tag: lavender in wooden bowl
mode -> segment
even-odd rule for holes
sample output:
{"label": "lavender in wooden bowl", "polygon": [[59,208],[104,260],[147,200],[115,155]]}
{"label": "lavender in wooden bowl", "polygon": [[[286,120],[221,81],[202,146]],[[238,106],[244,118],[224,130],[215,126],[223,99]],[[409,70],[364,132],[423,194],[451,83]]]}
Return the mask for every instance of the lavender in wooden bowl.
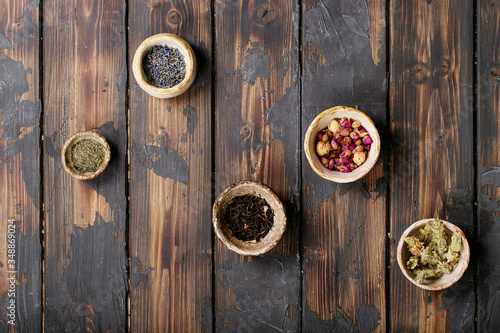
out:
{"label": "lavender in wooden bowl", "polygon": [[133,58],[132,67],[135,79],[140,87],[149,94],[158,98],[171,98],[179,95],[185,92],[192,84],[196,76],[197,66],[195,55],[190,45],[184,39],[172,34],[164,33],[151,36],[143,41],[137,49]]}

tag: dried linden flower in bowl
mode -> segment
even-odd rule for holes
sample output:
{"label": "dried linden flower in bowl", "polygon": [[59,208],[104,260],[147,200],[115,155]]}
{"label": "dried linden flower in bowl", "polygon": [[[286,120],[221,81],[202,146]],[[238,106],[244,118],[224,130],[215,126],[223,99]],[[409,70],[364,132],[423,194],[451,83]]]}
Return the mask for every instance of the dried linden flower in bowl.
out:
{"label": "dried linden flower in bowl", "polygon": [[436,278],[440,277],[444,274],[449,274],[457,265],[460,257],[461,243],[461,235],[455,232],[450,238],[446,233],[444,224],[437,218],[432,221],[428,222],[425,227],[420,229],[417,236],[406,237],[405,241],[411,254],[411,256],[406,264],[407,268],[412,270],[418,283],[423,283],[426,278]]}

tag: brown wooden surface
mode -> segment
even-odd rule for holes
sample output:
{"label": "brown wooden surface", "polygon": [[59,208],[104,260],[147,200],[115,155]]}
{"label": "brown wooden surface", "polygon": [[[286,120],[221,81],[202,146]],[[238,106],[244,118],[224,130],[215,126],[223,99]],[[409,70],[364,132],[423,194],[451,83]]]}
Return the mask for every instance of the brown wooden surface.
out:
{"label": "brown wooden surface", "polygon": [[[45,2],[43,19],[44,99],[44,164],[45,282],[44,329],[50,332],[77,331],[122,331],[126,328],[127,268],[125,245],[126,214],[125,177],[126,140],[125,85],[126,66],[125,9],[123,1],[106,2],[97,0],[92,2],[70,1],[57,1]],[[91,181],[82,181],[74,179],[61,168],[60,151],[65,141],[75,132],[95,129],[106,137],[111,147],[112,162],[101,176]]]}
{"label": "brown wooden surface", "polygon": [[500,1],[480,0],[479,8],[477,51],[478,60],[477,71],[477,108],[478,112],[477,135],[478,152],[477,182],[478,218],[477,222],[478,236],[477,240],[478,260],[477,280],[478,284],[478,295],[477,312],[478,331],[485,332],[498,330],[500,326],[500,301],[499,297],[500,289],[500,194],[500,112]]}
{"label": "brown wooden surface", "polygon": [[161,100],[149,96],[137,86],[130,70],[130,89],[130,263],[131,274],[130,315],[130,330],[136,332],[157,332],[206,331],[212,328],[211,272],[212,268],[211,199],[211,86],[210,82],[211,65],[211,8],[208,2],[190,2],[168,1],[161,3],[153,1],[129,1],[129,63],[131,63],[134,51],[147,36],[162,32],[174,33],[187,40],[193,47],[197,55],[198,75],[193,87],[177,98]]}
{"label": "brown wooden surface", "polygon": [[[386,205],[386,178],[384,174],[387,155],[383,151],[378,163],[366,177],[352,184],[338,184],[327,182],[314,173],[304,157],[302,162],[303,204],[302,236],[303,254],[303,330],[307,332],[334,331],[382,331],[386,329]],[[304,1],[303,20],[302,134],[306,131],[312,120],[322,111],[334,105],[344,105],[360,109],[374,120],[384,143],[387,90],[385,48],[385,2],[374,1],[354,3],[347,1]]]}
{"label": "brown wooden surface", "polygon": [[399,61],[392,61],[391,71],[390,111],[392,144],[391,154],[390,193],[391,276],[390,281],[391,328],[395,331],[434,332],[448,330],[456,332],[471,331],[474,326],[475,293],[473,280],[474,268],[469,269],[459,282],[443,292],[429,292],[414,287],[402,274],[396,262],[396,246],[402,232],[415,221],[431,217],[440,217],[460,227],[469,239],[473,239],[474,233],[473,215],[474,175],[472,94],[473,90],[473,9],[471,1],[430,1],[392,2],[391,13],[391,58]]}
{"label": "brown wooden surface", "polygon": [[[0,302],[2,309],[2,319],[0,323],[0,331],[8,331],[6,309],[10,300],[15,300],[17,307],[15,325],[11,331],[40,331],[42,322],[42,298],[41,257],[42,249],[40,239],[40,150],[38,144],[40,140],[40,120],[41,104],[39,98],[39,41],[38,8],[28,4],[28,0],[0,4],[0,223]],[[16,249],[13,258],[8,257],[8,219],[16,220],[15,244]],[[6,279],[13,274],[16,275],[16,297],[9,297],[9,284]]]}
{"label": "brown wooden surface", "polygon": [[215,191],[217,196],[226,187],[238,181],[250,179],[260,181],[270,186],[285,204],[289,223],[282,240],[272,252],[264,258],[251,259],[242,257],[226,249],[220,241],[215,244],[215,281],[216,330],[225,332],[262,330],[267,331],[297,331],[299,327],[299,298],[300,284],[298,248],[298,176],[300,136],[290,134],[299,132],[299,79],[298,49],[299,9],[295,1],[282,0],[273,2],[259,1],[238,2],[216,1],[215,6],[216,43],[215,166]]}
{"label": "brown wooden surface", "polygon": [[[181,1],[177,0],[61,1],[0,0],[0,332],[74,332],[78,331],[143,332],[371,332],[500,332],[500,267],[500,141],[500,2],[496,0],[359,0],[248,0]],[[338,184],[321,179],[311,169],[302,150],[304,132],[317,114],[333,105],[346,105],[362,110],[374,120],[383,142],[378,164],[366,177],[352,184]],[[254,258],[239,256],[227,250],[212,233],[211,206],[217,195],[228,185],[246,179],[261,181],[275,190],[287,209],[288,229],[277,247],[267,255]],[[442,292],[422,291],[405,279],[397,264],[395,251],[400,235],[413,221],[436,216],[462,227],[471,245],[472,261],[461,281]],[[136,83],[130,67],[135,50],[144,39],[159,32],[175,33],[192,44],[198,61],[198,75],[191,89],[175,99],[161,100],[147,95]],[[74,132],[95,129],[107,138],[113,151],[110,167],[94,181],[75,181],[61,169],[60,148]],[[16,219],[17,325],[7,325],[7,225],[10,218]]]}

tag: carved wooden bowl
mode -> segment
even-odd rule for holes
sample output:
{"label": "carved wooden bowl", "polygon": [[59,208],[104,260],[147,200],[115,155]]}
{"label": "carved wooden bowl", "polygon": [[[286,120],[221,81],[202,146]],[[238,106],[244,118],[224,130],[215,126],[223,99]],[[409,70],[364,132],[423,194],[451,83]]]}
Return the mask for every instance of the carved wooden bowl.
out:
{"label": "carved wooden bowl", "polygon": [[470,248],[467,240],[461,229],[453,224],[443,220],[442,221],[445,227],[446,233],[451,237],[452,234],[456,232],[460,234],[462,243],[459,260],[457,266],[452,270],[450,274],[445,274],[438,278],[430,278],[425,280],[424,283],[419,283],[415,280],[415,276],[411,270],[406,267],[406,263],[411,255],[404,240],[407,237],[416,235],[429,221],[433,221],[433,218],[429,218],[418,221],[414,223],[404,231],[399,241],[397,251],[397,260],[401,270],[407,279],[417,286],[423,289],[434,291],[445,289],[456,283],[461,278],[468,266],[470,258]]}
{"label": "carved wooden bowl", "polygon": [[[154,35],[143,41],[135,52],[132,64],[133,74],[139,86],[150,95],[159,98],[171,98],[179,95],[185,92],[192,84],[196,76],[197,66],[195,55],[190,45],[183,39],[175,35],[166,33]],[[177,48],[182,55],[183,55],[186,66],[186,74],[184,79],[178,84],[170,88],[158,88],[150,83],[143,69],[142,62],[144,57],[154,45],[166,46]]]}
{"label": "carved wooden bowl", "polygon": [[[321,177],[328,180],[339,183],[346,183],[353,182],[365,176],[374,166],[380,154],[380,138],[377,130],[372,120],[364,113],[356,109],[344,106],[336,106],[324,111],[315,118],[310,125],[305,135],[304,144],[304,150],[308,161],[314,171]],[[346,117],[361,122],[361,125],[366,129],[373,141],[371,148],[368,154],[366,161],[353,171],[345,173],[335,170],[330,170],[322,164],[320,158],[316,152],[316,143],[317,135],[321,130],[326,129],[332,119],[338,119]]]}
{"label": "carved wooden bowl", "polygon": [[[218,197],[213,205],[212,220],[213,226],[215,233],[222,243],[229,249],[239,254],[247,256],[257,256],[266,253],[278,244],[286,228],[286,219],[285,210],[277,195],[268,187],[259,182],[249,181],[242,181],[226,188]],[[264,198],[274,212],[274,221],[273,226],[266,236],[256,243],[241,241],[232,236],[231,233],[224,223],[224,215],[228,205],[234,197],[246,195],[251,194]]]}
{"label": "carved wooden bowl", "polygon": [[[85,132],[79,132],[70,137],[65,143],[61,151],[61,158],[64,170],[69,174],[75,178],[81,180],[87,180],[95,178],[105,170],[109,164],[111,156],[111,152],[110,147],[107,141],[103,136],[96,132],[92,131],[87,131]],[[100,167],[96,170],[92,172],[82,173],[78,171],[73,167],[73,163],[71,155],[71,148],[78,142],[85,139],[89,139],[94,140],[98,142],[104,146],[105,150],[105,157],[103,162]]]}

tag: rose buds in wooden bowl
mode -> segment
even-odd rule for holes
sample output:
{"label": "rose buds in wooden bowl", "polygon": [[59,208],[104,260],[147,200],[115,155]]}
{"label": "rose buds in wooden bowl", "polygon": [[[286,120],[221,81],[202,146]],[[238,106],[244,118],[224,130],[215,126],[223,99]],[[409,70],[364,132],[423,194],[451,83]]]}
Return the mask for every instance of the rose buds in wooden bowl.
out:
{"label": "rose buds in wooden bowl", "polygon": [[159,98],[171,98],[179,95],[185,92],[192,84],[196,76],[197,66],[195,55],[190,45],[183,39],[175,35],[166,33],[153,35],[142,42],[135,53],[132,64],[134,76],[139,86],[150,95]]}
{"label": "rose buds in wooden bowl", "polygon": [[286,219],[285,210],[277,195],[268,187],[258,182],[250,181],[242,181],[226,188],[218,197],[213,205],[212,220],[215,233],[222,243],[229,249],[241,255],[252,256],[262,255],[272,249],[280,240],[286,228]]}
{"label": "rose buds in wooden bowl", "polygon": [[76,179],[84,180],[93,179],[103,172],[109,164],[111,153],[110,147],[106,139],[98,133],[93,131],[75,133],[65,143],[61,152],[61,157],[64,170]]}
{"label": "rose buds in wooden bowl", "polygon": [[397,250],[397,261],[404,275],[414,284],[423,289],[435,291],[444,289],[451,286],[461,278],[468,266],[470,258],[470,249],[466,237],[460,228],[448,222],[432,218],[418,221],[414,223],[404,231],[399,242]]}
{"label": "rose buds in wooden bowl", "polygon": [[313,170],[321,177],[339,183],[353,182],[363,177],[373,168],[380,154],[380,138],[377,130],[371,119],[361,111],[346,106],[337,106],[324,111],[315,118],[307,130],[304,141],[304,149],[308,160]]}

